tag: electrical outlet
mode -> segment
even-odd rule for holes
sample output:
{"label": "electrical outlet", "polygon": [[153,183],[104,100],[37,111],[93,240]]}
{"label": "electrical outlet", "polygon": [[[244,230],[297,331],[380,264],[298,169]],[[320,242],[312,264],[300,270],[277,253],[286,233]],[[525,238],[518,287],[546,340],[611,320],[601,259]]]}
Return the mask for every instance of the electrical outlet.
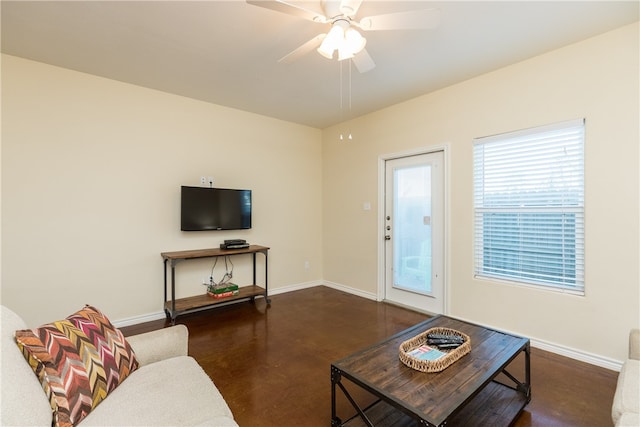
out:
{"label": "electrical outlet", "polygon": [[206,185],[207,183],[207,177],[205,176],[201,176],[200,179],[200,184],[202,185]]}
{"label": "electrical outlet", "polygon": [[212,176],[208,176],[210,177],[207,177],[207,182],[212,188],[213,186],[213,184],[214,180]]}
{"label": "electrical outlet", "polygon": [[310,267],[310,263],[309,261],[305,261],[304,264],[304,268],[308,270]]}

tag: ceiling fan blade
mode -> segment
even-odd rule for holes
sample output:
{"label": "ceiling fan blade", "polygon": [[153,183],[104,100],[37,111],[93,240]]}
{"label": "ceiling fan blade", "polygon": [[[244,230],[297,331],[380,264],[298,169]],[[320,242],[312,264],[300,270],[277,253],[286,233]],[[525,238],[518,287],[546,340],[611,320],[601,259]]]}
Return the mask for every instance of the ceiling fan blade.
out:
{"label": "ceiling fan blade", "polygon": [[295,16],[312,21],[317,22],[324,23],[328,22],[326,17],[319,13],[285,1],[279,0],[246,0],[246,3],[257,6],[287,14]]}
{"label": "ceiling fan blade", "polygon": [[326,36],[326,34],[320,34],[305,43],[280,59],[279,58],[278,62],[283,63],[291,63],[310,52],[319,47]]}
{"label": "ceiling fan blade", "polygon": [[340,6],[340,12],[344,14],[346,16],[353,17],[357,12],[363,0],[342,0]]}
{"label": "ceiling fan blade", "polygon": [[414,29],[431,29],[435,28],[439,25],[441,12],[438,8],[427,9],[393,13],[373,16],[364,18],[356,25],[364,31],[391,30]]}
{"label": "ceiling fan blade", "polygon": [[360,73],[364,73],[372,70],[376,66],[374,62],[371,57],[365,49],[364,49],[356,55],[351,59]]}

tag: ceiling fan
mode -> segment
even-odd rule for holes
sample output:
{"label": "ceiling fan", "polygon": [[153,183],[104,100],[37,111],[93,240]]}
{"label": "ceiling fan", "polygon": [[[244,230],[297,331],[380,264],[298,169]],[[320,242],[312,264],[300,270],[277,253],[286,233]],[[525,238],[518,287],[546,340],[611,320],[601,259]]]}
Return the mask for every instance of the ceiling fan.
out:
{"label": "ceiling fan", "polygon": [[360,73],[364,73],[374,68],[375,64],[365,48],[366,40],[357,29],[365,31],[416,29],[432,29],[438,27],[440,20],[440,10],[435,8],[398,12],[366,17],[356,20],[355,16],[363,0],[320,0],[324,14],[313,11],[287,1],[279,0],[245,0],[249,4],[300,17],[319,24],[329,24],[329,31],[318,35],[300,46],[279,60],[279,62],[288,63],[292,62],[315,49],[323,56],[332,59],[337,51],[337,60],[351,59]]}

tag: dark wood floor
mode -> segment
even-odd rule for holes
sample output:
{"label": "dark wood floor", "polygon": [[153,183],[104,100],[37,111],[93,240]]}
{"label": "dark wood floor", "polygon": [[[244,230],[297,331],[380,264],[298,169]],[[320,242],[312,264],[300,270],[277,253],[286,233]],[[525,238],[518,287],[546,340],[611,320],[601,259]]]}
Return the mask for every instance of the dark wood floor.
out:
{"label": "dark wood floor", "polygon": [[[185,324],[190,330],[189,352],[210,376],[224,397],[241,427],[260,426],[329,426],[331,415],[330,363],[424,320],[425,315],[384,303],[379,303],[325,287],[318,287],[274,296],[270,308],[263,299],[179,317],[176,322]],[[516,427],[543,426],[611,426],[610,410],[618,373],[533,348],[531,363],[532,400],[515,424]],[[161,320],[124,328],[125,336],[167,326],[167,322]],[[339,411],[348,409],[346,402],[340,402]]]}

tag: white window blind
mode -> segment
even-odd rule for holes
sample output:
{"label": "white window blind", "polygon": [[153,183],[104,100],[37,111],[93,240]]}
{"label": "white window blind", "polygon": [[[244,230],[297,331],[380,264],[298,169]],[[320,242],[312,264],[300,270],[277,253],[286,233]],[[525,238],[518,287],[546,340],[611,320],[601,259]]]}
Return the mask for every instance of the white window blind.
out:
{"label": "white window blind", "polygon": [[474,184],[475,272],[476,276],[558,288],[579,293],[584,293],[584,119],[487,137],[474,139]]}

